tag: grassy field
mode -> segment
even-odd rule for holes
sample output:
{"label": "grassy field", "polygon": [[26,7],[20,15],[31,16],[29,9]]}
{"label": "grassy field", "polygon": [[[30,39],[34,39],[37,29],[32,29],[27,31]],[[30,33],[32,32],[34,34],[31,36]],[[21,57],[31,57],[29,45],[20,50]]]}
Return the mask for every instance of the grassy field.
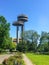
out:
{"label": "grassy field", "polygon": [[26,53],[27,57],[36,65],[49,65],[49,55],[38,55],[31,53]]}

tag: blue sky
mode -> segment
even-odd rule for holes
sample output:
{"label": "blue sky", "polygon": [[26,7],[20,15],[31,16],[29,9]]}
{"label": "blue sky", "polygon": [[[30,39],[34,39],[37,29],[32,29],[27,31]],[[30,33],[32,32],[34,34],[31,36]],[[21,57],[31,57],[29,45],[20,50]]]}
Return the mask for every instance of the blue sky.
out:
{"label": "blue sky", "polygon": [[[25,23],[25,28],[24,26],[25,30],[36,30],[40,35],[41,31],[44,31],[49,32],[49,0],[1,0],[0,3],[0,15],[4,16],[6,18],[7,22],[9,22],[11,26],[10,27],[11,31],[10,29],[10,36],[12,37],[16,37],[16,27],[12,26],[12,24],[16,19],[17,21],[17,16],[20,14],[26,14],[28,17],[28,22]],[[19,32],[20,34],[20,31]]]}

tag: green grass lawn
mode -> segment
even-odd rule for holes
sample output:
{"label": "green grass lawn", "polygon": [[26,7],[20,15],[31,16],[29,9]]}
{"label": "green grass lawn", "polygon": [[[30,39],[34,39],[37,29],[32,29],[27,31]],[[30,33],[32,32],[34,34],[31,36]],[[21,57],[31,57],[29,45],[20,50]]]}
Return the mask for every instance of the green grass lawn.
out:
{"label": "green grass lawn", "polygon": [[49,65],[49,55],[38,55],[31,53],[26,53],[27,57],[36,65]]}

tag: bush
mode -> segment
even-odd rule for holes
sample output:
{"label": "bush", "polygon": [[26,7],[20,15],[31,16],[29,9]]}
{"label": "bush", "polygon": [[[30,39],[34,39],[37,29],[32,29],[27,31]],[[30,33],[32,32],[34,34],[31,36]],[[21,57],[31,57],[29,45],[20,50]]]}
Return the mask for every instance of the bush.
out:
{"label": "bush", "polygon": [[19,42],[21,43],[17,44],[17,45],[16,49],[21,52],[26,52],[27,50],[27,48],[26,43]]}
{"label": "bush", "polygon": [[15,43],[11,43],[10,45],[9,43],[9,51],[11,52],[16,49],[16,44]]}
{"label": "bush", "polygon": [[37,49],[34,47],[36,46],[35,43],[27,42],[28,41],[22,43],[21,41],[19,44],[18,43],[16,49],[21,52],[27,52],[25,51],[31,52],[35,52]]}
{"label": "bush", "polygon": [[49,55],[49,52],[40,52],[40,54]]}
{"label": "bush", "polygon": [[49,55],[49,52],[35,52],[35,54],[40,55],[38,54],[45,55]]}
{"label": "bush", "polygon": [[9,57],[11,58],[6,59],[3,61],[3,65],[24,65],[24,63],[22,59],[22,54],[19,52],[17,53],[13,56]]}

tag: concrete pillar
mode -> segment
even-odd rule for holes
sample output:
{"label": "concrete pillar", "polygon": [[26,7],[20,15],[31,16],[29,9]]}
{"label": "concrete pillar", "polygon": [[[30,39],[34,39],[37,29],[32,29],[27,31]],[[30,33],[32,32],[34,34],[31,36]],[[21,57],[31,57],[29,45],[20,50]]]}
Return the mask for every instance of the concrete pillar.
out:
{"label": "concrete pillar", "polygon": [[23,37],[24,27],[23,24],[21,29],[22,33],[22,44],[23,42]]}
{"label": "concrete pillar", "polygon": [[19,42],[19,36],[18,35],[19,31],[19,27],[17,25],[17,45]]}

